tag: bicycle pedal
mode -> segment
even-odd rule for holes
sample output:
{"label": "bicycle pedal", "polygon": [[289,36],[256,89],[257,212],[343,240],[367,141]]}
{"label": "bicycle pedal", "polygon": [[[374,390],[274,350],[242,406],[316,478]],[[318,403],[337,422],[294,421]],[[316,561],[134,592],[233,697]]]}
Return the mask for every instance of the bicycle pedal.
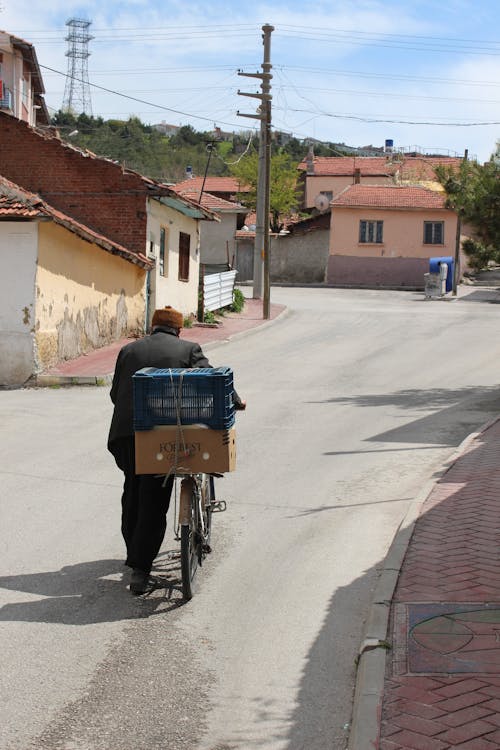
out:
{"label": "bicycle pedal", "polygon": [[212,513],[217,512],[223,512],[227,509],[227,505],[226,501],[222,500],[220,500],[212,503]]}

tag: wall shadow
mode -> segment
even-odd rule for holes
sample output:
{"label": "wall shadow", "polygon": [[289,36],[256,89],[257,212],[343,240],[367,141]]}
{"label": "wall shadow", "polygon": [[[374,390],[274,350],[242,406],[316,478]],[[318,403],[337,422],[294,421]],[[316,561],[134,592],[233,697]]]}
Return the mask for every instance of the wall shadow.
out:
{"label": "wall shadow", "polygon": [[[469,566],[478,572],[474,579],[462,582],[463,591],[446,589],[450,582],[444,575],[441,586],[439,573],[427,584],[428,576],[424,574],[419,588],[414,593],[415,601],[448,603],[452,613],[464,595],[471,611],[489,595],[491,601],[499,601],[500,585],[492,582],[491,566],[496,565],[496,579],[500,581],[500,557],[478,556],[477,547],[500,533],[500,519],[491,496],[500,484],[500,467],[496,458],[500,447],[500,422],[496,422],[477,438],[473,444],[446,471],[436,483],[417,521],[401,567],[392,605],[412,598],[415,565],[427,560],[429,555],[436,565],[441,555],[441,539],[451,522],[458,523],[463,519],[462,529],[465,533],[456,546],[461,556],[460,566]],[[349,669],[354,684],[356,670],[355,661],[362,637],[367,634],[359,623],[353,622],[352,632],[347,641],[339,642],[337,635],[343,610],[359,599],[369,601],[384,564],[383,559],[347,586],[341,587],[332,595],[322,627],[307,656],[302,675],[297,704],[290,717],[290,727],[286,736],[286,750],[325,750],[324,738],[329,737],[329,750],[346,750],[351,719],[349,707],[339,699],[336,683],[339,673]],[[402,643],[396,643],[390,625],[387,638],[391,646],[386,659],[400,659]],[[435,533],[435,552],[429,551],[429,529]],[[393,546],[398,547],[406,534],[402,529],[395,536]],[[378,747],[376,730],[372,738],[374,748]],[[487,478],[492,492],[486,492]],[[478,525],[475,532],[471,514]],[[484,523],[484,514],[488,514],[488,523]],[[485,594],[485,585],[493,590]],[[431,587],[426,595],[426,586]]]}

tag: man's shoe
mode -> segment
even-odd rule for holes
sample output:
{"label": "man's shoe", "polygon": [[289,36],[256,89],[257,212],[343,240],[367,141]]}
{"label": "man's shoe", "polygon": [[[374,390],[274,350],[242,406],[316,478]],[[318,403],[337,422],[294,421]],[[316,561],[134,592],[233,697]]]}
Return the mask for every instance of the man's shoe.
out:
{"label": "man's shoe", "polygon": [[130,590],[133,594],[138,595],[146,593],[150,586],[149,574],[139,569],[134,568],[132,572],[130,584]]}

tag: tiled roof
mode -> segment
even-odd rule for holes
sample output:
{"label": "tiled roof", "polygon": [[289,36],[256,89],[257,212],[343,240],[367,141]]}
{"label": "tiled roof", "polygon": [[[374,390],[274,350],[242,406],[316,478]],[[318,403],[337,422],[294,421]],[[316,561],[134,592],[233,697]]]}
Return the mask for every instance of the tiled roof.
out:
{"label": "tiled roof", "polygon": [[142,253],[137,253],[111,240],[49,205],[37,195],[18,186],[0,175],[0,217],[10,218],[33,219],[41,216],[50,218],[56,223],[66,228],[86,241],[96,244],[112,254],[119,255],[129,261],[146,268],[154,266]]}
{"label": "tiled roof", "polygon": [[44,215],[40,210],[12,197],[6,196],[1,194],[1,186],[0,189],[0,218],[25,218],[29,219],[38,217]]}
{"label": "tiled roof", "polygon": [[[361,176],[391,176],[396,175],[401,179],[429,179],[435,176],[434,168],[439,165],[458,167],[461,161],[459,157],[438,157],[419,155],[405,155],[398,153],[379,157],[313,157],[314,171],[313,176],[347,176],[354,175],[355,170],[359,169]],[[307,170],[307,162],[305,158],[299,165],[298,169]]]}
{"label": "tiled roof", "polygon": [[[229,201],[204,191],[201,197],[201,205],[205,208],[211,211],[222,212],[246,212],[247,210],[239,203]],[[200,189],[190,185],[185,188],[175,184],[172,189],[181,196],[198,202],[200,197]],[[190,184],[193,181],[189,180]]]}
{"label": "tiled roof", "polygon": [[427,209],[445,209],[445,193],[416,186],[368,185],[356,184],[348,187],[331,202],[332,207],[355,207]]}
{"label": "tiled roof", "polygon": [[[356,169],[361,169],[361,175],[367,176],[371,175],[374,176],[389,175],[393,173],[388,166],[388,162],[386,157],[314,157],[314,176],[340,176],[353,175]],[[299,169],[307,169],[307,161],[304,160],[299,165]]]}
{"label": "tiled roof", "polygon": [[[205,180],[204,190],[210,193],[219,193],[223,192],[233,194],[239,192],[246,192],[246,188],[242,185],[238,179],[234,177],[225,177],[207,176]],[[175,188],[182,191],[187,187],[200,191],[203,184],[204,177],[196,176],[185,180],[176,184]]]}
{"label": "tiled roof", "polygon": [[451,157],[430,157],[418,156],[412,157],[406,156],[402,162],[396,165],[396,172],[399,179],[404,181],[427,180],[435,178],[435,167],[440,166],[458,168],[461,162],[461,158]]}

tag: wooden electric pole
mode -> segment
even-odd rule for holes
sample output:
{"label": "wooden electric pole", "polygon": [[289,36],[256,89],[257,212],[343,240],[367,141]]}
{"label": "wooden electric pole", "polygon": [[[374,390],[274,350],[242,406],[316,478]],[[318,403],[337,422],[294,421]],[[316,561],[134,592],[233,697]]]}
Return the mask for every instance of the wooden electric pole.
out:
{"label": "wooden electric pole", "polygon": [[[458,207],[457,214],[456,236],[455,245],[455,253],[452,286],[452,296],[457,296],[458,283],[460,276],[460,257],[461,235],[462,213],[462,209]],[[468,149],[465,149],[463,160],[465,163],[468,159]]]}
{"label": "wooden electric pole", "polygon": [[270,52],[271,34],[275,27],[267,24],[262,27],[264,52],[262,67],[262,73],[246,73],[238,71],[239,75],[261,79],[261,93],[248,93],[237,91],[240,95],[260,99],[261,103],[258,109],[258,113],[248,114],[237,112],[239,116],[247,117],[260,120],[260,131],[257,197],[256,208],[256,227],[254,249],[253,280],[253,297],[257,299],[263,298],[263,318],[270,318],[270,261],[269,256],[270,248],[269,225],[270,199],[270,161],[271,139],[271,72]]}

